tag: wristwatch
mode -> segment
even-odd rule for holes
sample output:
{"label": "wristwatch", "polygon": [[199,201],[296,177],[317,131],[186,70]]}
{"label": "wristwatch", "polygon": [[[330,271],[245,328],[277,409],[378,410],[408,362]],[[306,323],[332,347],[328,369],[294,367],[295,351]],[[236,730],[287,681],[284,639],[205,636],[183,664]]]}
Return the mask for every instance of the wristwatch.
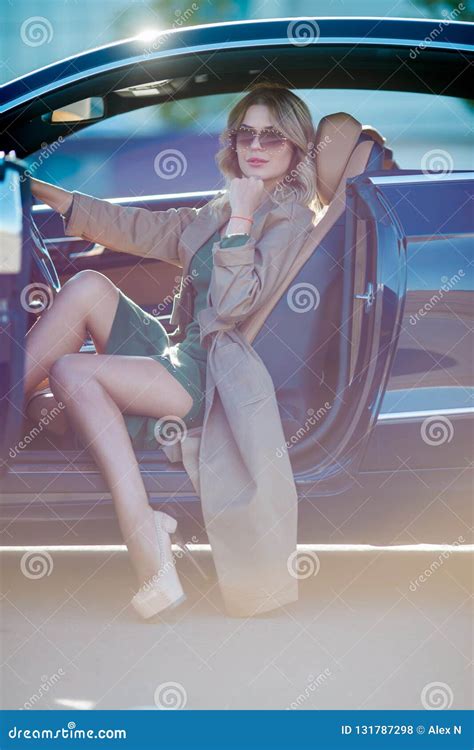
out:
{"label": "wristwatch", "polygon": [[248,233],[242,232],[240,233],[227,234],[220,238],[223,240],[237,238],[249,237],[250,236]]}

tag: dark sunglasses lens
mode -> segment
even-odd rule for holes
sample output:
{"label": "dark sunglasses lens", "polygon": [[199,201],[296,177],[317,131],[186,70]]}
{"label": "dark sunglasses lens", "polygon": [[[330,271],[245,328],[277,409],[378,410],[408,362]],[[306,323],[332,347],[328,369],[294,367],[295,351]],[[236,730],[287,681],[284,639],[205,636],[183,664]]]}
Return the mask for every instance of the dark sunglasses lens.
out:
{"label": "dark sunglasses lens", "polygon": [[[275,131],[269,130],[261,132],[259,139],[262,148],[268,150],[275,150],[282,147],[284,141],[284,137]],[[241,128],[234,134],[235,143],[236,147],[243,148],[249,148],[253,142],[256,132],[249,129]]]}
{"label": "dark sunglasses lens", "polygon": [[259,140],[262,148],[270,150],[280,148],[284,141],[283,137],[276,132],[272,131],[269,131],[262,133]]}
{"label": "dark sunglasses lens", "polygon": [[255,134],[251,131],[243,129],[237,131],[236,136],[236,143],[237,147],[249,147],[253,141]]}

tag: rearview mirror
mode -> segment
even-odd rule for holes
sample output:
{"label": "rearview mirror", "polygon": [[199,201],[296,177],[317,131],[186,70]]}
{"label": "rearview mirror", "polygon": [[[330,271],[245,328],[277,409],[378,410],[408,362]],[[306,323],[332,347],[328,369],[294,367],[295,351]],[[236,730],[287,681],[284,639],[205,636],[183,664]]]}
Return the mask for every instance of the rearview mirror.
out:
{"label": "rearview mirror", "polygon": [[104,101],[102,97],[94,96],[64,106],[51,112],[42,115],[42,119],[47,122],[57,123],[62,122],[83,122],[102,118],[104,115]]}

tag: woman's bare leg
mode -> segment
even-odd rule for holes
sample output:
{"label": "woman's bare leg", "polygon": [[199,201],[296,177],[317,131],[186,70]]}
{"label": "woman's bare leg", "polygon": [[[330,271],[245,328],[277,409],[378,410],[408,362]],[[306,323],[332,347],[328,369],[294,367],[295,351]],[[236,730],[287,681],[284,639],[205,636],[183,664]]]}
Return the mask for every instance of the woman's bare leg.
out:
{"label": "woman's bare leg", "polygon": [[156,574],[156,543],[153,515],[130,438],[121,413],[141,414],[157,418],[169,415],[183,417],[192,406],[192,397],[162,364],[148,357],[78,353],[61,356],[52,366],[50,372],[51,387],[57,399],[65,403],[69,416],[82,435],[95,458],[111,491],[121,530],[140,584]]}
{"label": "woman's bare leg", "polygon": [[55,297],[52,306],[44,311],[27,333],[25,341],[26,350],[24,388],[26,397],[49,374],[49,370],[53,363],[61,356],[68,353],[79,352],[88,331],[92,337],[97,351],[102,352],[111,329],[118,302],[118,288],[103,274],[93,270],[84,270],[69,279]]}

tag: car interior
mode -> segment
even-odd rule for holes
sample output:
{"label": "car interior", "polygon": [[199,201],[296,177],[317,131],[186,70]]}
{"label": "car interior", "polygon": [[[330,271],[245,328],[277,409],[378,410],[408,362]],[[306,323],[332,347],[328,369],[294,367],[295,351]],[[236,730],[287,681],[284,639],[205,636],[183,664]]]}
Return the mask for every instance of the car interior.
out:
{"label": "car interior", "polygon": [[[324,209],[316,220],[310,240],[315,248],[292,280],[293,284],[311,289],[317,286],[319,302],[304,318],[289,308],[285,292],[280,296],[254,340],[253,346],[264,362],[274,382],[285,435],[287,439],[304,423],[307,415],[317,415],[289,454],[295,470],[303,471],[314,463],[315,435],[318,443],[330,421],[331,406],[337,402],[341,351],[348,351],[352,376],[358,354],[363,299],[353,299],[350,347],[341,335],[346,220],[345,189],[347,180],[365,172],[398,169],[392,152],[385,144],[385,138],[371,126],[364,125],[348,113],[338,112],[323,117],[317,128],[316,144],[322,144],[315,157],[318,194]],[[148,311],[157,316],[168,332],[172,333],[170,305],[162,302],[171,298],[179,280],[176,267],[154,259],[137,259],[78,238],[64,236],[61,232],[62,218],[50,210],[47,224],[41,225],[39,212],[35,215],[55,264],[61,283],[84,268],[95,268],[105,274],[126,294]],[[67,419],[66,409],[51,417],[55,401],[46,377],[36,388],[35,397],[30,400],[23,432],[31,431],[42,416],[49,414],[48,426],[31,441],[28,451],[77,450],[80,444]],[[355,250],[355,291],[364,292],[367,243],[361,240]],[[204,200],[162,201],[149,206],[143,201],[138,205],[160,210],[181,205],[200,205],[210,199],[204,196]],[[88,338],[80,351],[95,352],[93,342]],[[295,367],[294,348],[300,365]],[[167,461],[161,450],[159,460]],[[30,314],[32,325],[37,316]],[[291,341],[291,349],[284,344]]]}

